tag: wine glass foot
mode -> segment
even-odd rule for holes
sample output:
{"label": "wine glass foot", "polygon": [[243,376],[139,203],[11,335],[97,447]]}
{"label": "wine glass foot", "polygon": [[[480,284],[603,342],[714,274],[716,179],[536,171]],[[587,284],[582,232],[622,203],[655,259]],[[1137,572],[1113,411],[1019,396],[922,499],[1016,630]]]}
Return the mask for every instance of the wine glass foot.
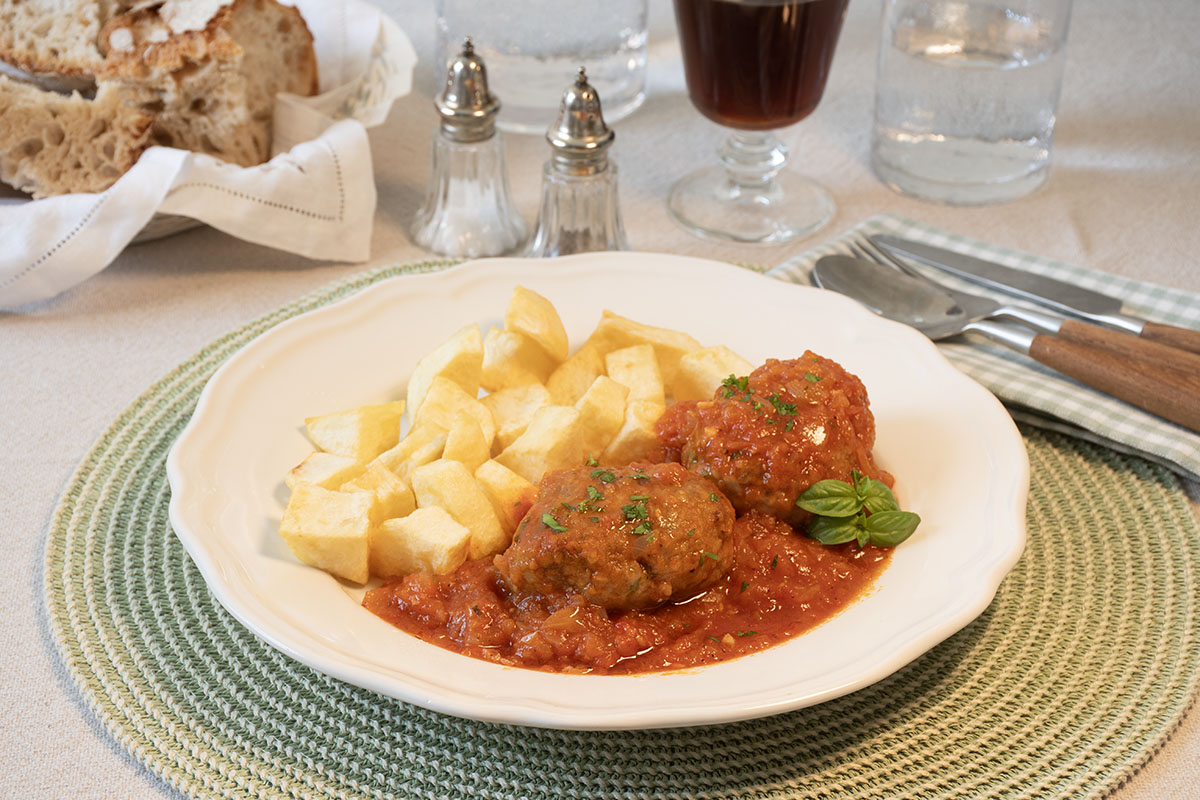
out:
{"label": "wine glass foot", "polygon": [[676,183],[669,193],[667,204],[671,217],[686,230],[704,238],[742,243],[777,244],[809,236],[824,227],[832,218],[835,207],[830,193],[812,180],[785,169],[763,184],[743,185],[730,180],[728,170],[722,166],[712,166],[689,174]]}

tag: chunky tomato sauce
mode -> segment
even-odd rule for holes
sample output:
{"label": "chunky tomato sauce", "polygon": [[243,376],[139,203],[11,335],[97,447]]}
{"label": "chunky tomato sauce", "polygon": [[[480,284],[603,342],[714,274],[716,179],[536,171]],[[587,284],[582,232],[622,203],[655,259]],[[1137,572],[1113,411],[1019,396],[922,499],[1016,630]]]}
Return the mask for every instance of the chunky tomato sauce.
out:
{"label": "chunky tomato sauce", "polygon": [[510,593],[489,558],[470,562],[448,576],[418,573],[367,593],[365,608],[418,638],[467,655],[505,665],[561,672],[624,674],[695,667],[759,651],[799,635],[834,615],[862,592],[887,565],[892,549],[850,544],[829,547],[794,532],[787,524],[753,511],[735,523],[733,564],[718,583],[689,600],[646,611],[609,612],[580,598],[519,596]]}

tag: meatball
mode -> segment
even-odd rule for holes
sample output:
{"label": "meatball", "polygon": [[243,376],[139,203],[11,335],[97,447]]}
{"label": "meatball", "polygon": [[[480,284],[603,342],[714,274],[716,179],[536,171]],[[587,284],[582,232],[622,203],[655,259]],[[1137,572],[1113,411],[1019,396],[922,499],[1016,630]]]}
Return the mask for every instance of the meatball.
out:
{"label": "meatball", "polygon": [[493,560],[506,585],[517,595],[554,596],[577,595],[610,611],[648,608],[694,596],[719,580],[732,559],[734,511],[728,500],[707,481],[674,464],[636,463],[617,468],[589,467],[553,472],[543,477],[535,503],[519,525],[509,548]]}
{"label": "meatball", "polygon": [[876,467],[871,454],[876,431],[863,382],[833,361],[808,351],[794,360],[769,360],[746,377],[727,379],[710,401],[673,405],[658,423],[658,433],[669,455],[674,453],[685,468],[712,481],[730,500],[739,514],[759,510],[799,528],[807,524],[811,515],[795,506],[795,501],[811,484],[824,479],[850,480],[852,470],[889,483],[891,478]]}

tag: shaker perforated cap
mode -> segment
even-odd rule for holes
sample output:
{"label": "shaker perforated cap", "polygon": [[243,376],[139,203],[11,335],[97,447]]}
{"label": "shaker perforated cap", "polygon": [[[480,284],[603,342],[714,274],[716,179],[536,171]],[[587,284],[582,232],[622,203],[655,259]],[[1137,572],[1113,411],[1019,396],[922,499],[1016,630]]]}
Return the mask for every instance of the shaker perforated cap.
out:
{"label": "shaker perforated cap", "polygon": [[491,137],[495,131],[495,117],[500,108],[500,102],[489,90],[486,68],[482,60],[476,55],[471,38],[467,37],[464,41],[461,52],[449,62],[443,92],[434,102],[441,119],[441,128],[443,133],[455,141],[466,142],[482,141]]}
{"label": "shaker perforated cap", "polygon": [[557,120],[547,131],[546,137],[551,146],[556,164],[568,169],[588,171],[597,171],[603,168],[607,161],[606,151],[615,138],[615,134],[606,124],[603,118],[600,97],[594,88],[588,83],[585,68],[580,67],[576,80],[564,91]]}

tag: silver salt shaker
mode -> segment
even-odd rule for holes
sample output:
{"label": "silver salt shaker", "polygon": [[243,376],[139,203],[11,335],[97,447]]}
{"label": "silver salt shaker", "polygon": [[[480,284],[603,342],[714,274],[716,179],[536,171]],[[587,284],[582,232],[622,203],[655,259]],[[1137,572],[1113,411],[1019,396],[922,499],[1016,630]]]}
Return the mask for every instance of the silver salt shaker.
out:
{"label": "silver salt shaker", "polygon": [[549,257],[581,252],[629,249],[618,207],[617,166],[609,160],[608,153],[615,136],[603,120],[600,99],[594,88],[588,84],[585,69],[581,67],[574,83],[564,91],[557,120],[546,133],[552,156],[544,165],[542,202],[536,229],[526,254],[536,257]]}
{"label": "silver salt shaker", "polygon": [[513,251],[525,238],[526,228],[511,196],[503,140],[496,130],[495,119],[500,107],[499,100],[489,91],[485,64],[476,56],[471,40],[467,37],[460,52],[448,65],[444,90],[434,103],[442,121],[433,141],[431,170],[425,199],[415,216],[412,228],[414,242],[424,248],[440,254],[459,257],[493,256]]}

